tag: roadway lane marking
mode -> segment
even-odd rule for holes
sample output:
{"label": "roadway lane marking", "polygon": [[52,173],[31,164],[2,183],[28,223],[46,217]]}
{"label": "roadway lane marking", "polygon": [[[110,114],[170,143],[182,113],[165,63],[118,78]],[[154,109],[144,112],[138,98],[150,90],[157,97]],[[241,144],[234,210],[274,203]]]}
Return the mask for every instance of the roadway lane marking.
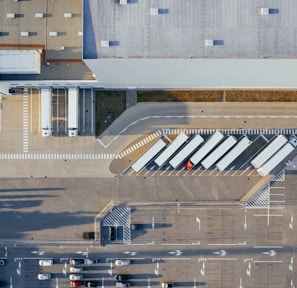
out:
{"label": "roadway lane marking", "polygon": [[235,261],[239,258],[221,258],[217,257],[219,258],[206,258],[208,262],[209,261]]}
{"label": "roadway lane marking", "polygon": [[276,249],[280,248],[283,248],[283,246],[253,246],[253,248],[268,248],[266,249],[273,248],[278,248]]}
{"label": "roadway lane marking", "polygon": [[256,260],[252,262],[257,263],[283,263],[283,261],[281,260],[266,260],[268,261],[262,260]]}

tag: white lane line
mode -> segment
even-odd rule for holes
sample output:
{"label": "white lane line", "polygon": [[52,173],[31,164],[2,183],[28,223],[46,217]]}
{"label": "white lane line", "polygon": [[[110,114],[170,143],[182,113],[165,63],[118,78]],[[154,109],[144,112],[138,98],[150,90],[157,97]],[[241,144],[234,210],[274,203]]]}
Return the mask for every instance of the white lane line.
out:
{"label": "white lane line", "polygon": [[239,258],[205,258],[209,261],[235,261]]}
{"label": "white lane line", "polygon": [[281,186],[283,187],[270,187],[270,189],[285,189],[285,187]]}
{"label": "white lane line", "polygon": [[213,245],[224,246],[234,246],[235,244],[235,246],[239,244],[235,243],[208,243],[207,245],[211,246],[211,245],[215,246]]}
{"label": "white lane line", "polygon": [[192,259],[190,258],[159,258],[162,260],[177,261],[175,260],[189,261]]}
{"label": "white lane line", "polygon": [[266,214],[257,214],[253,216],[257,216],[264,217],[262,216],[266,217],[268,216],[277,217],[281,217],[284,215],[280,214],[268,214],[270,215]]}
{"label": "white lane line", "polygon": [[270,260],[272,261],[266,260],[268,261],[262,260],[256,260],[252,262],[257,263],[283,263],[283,261],[281,260]]}
{"label": "white lane line", "polygon": [[253,248],[269,248],[267,249],[272,248],[283,248],[283,246],[253,246]]}

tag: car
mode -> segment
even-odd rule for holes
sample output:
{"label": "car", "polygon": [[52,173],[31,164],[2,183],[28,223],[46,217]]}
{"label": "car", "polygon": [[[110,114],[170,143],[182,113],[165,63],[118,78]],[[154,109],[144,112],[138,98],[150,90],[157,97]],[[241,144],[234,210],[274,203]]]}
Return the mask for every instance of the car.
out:
{"label": "car", "polygon": [[164,288],[172,288],[174,286],[173,283],[174,282],[162,282],[162,283],[161,287]]}
{"label": "car", "polygon": [[5,287],[7,284],[8,283],[4,281],[0,281],[0,287]]}
{"label": "car", "polygon": [[126,275],[118,274],[120,275],[115,275],[115,280],[119,282],[121,282],[126,281],[130,279],[130,275],[124,274]]}
{"label": "car", "polygon": [[41,280],[47,280],[51,278],[51,274],[38,274],[38,279]]}
{"label": "car", "polygon": [[70,268],[70,272],[73,273],[82,272],[83,268],[81,267],[75,267],[71,266]]}
{"label": "car", "polygon": [[95,240],[95,233],[93,232],[83,232],[83,239],[88,240]]}
{"label": "car", "polygon": [[187,170],[191,170],[194,165],[189,159],[184,165],[185,169]]}
{"label": "car", "polygon": [[86,287],[97,287],[97,282],[93,281],[87,281],[85,284]]}
{"label": "car", "polygon": [[143,225],[141,224],[131,224],[131,229],[134,230],[138,230],[143,228]]}
{"label": "car", "polygon": [[125,266],[130,264],[130,260],[128,259],[124,259],[124,260],[119,259],[115,261],[115,265],[118,266]]}
{"label": "car", "polygon": [[114,113],[110,111],[106,117],[106,120],[111,123],[114,121],[115,121],[116,117],[117,118]]}
{"label": "car", "polygon": [[39,260],[39,265],[42,266],[52,266],[53,264],[53,260],[51,259],[42,259],[44,260]]}
{"label": "car", "polygon": [[5,264],[5,260],[4,259],[0,259],[0,266],[4,266]]}
{"label": "car", "polygon": [[80,281],[70,281],[69,285],[70,283],[70,287],[79,287],[83,285],[84,284]]}
{"label": "car", "polygon": [[70,259],[69,262],[70,265],[79,265],[84,264],[84,259]]}
{"label": "car", "polygon": [[109,229],[109,240],[113,241],[116,240],[116,227],[112,226],[110,226]]}
{"label": "car", "polygon": [[99,259],[98,258],[94,259],[91,259],[88,258],[84,259],[84,264],[85,264],[89,265],[99,263]]}
{"label": "car", "polygon": [[130,283],[128,282],[122,283],[124,282],[116,282],[116,287],[127,288],[125,287],[130,287]]}
{"label": "car", "polygon": [[82,280],[83,279],[83,275],[81,274],[70,274],[69,277],[70,280],[75,281]]}

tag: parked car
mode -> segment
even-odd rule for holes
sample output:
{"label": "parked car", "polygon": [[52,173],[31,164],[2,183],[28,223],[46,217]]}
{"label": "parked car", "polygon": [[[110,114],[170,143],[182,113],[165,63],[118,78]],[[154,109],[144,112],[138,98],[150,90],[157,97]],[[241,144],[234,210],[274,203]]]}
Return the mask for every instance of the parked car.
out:
{"label": "parked car", "polygon": [[98,258],[94,259],[91,259],[88,258],[84,259],[84,264],[85,264],[89,265],[99,263],[99,259]]}
{"label": "parked car", "polygon": [[70,274],[69,277],[70,280],[75,281],[82,280],[83,279],[83,275],[81,274]]}
{"label": "parked car", "polygon": [[83,232],[83,239],[88,240],[94,240],[95,238],[95,233],[93,232]]}
{"label": "parked car", "polygon": [[174,286],[173,283],[174,282],[162,282],[162,283],[161,287],[164,288],[172,288]]}
{"label": "parked car", "polygon": [[110,226],[109,229],[109,240],[113,241],[116,240],[116,227],[112,226]]}
{"label": "parked car", "polygon": [[80,281],[70,281],[69,285],[70,283],[70,287],[79,287],[83,285],[84,284]]}
{"label": "parked car", "polygon": [[41,280],[47,280],[51,278],[51,274],[38,274],[38,279]]}
{"label": "parked car", "polygon": [[42,266],[52,266],[53,264],[53,260],[51,259],[46,259],[42,260],[39,260],[39,265]]}
{"label": "parked car", "polygon": [[5,260],[4,259],[0,259],[0,266],[4,266],[5,264]]}
{"label": "parked car", "polygon": [[134,230],[138,230],[143,228],[143,225],[141,224],[131,224],[131,229]]}
{"label": "parked car", "polygon": [[75,267],[71,266],[70,268],[70,272],[73,273],[82,272],[83,268],[81,267]]}
{"label": "parked car", "polygon": [[117,118],[114,113],[110,111],[106,117],[106,120],[111,123]]}
{"label": "parked car", "polygon": [[126,281],[130,279],[130,275],[115,275],[115,280],[119,282],[121,282]]}
{"label": "parked car", "polygon": [[97,282],[93,281],[87,281],[85,284],[86,287],[97,287]]}
{"label": "parked car", "polygon": [[115,265],[118,266],[125,266],[130,264],[130,260],[128,259],[121,259],[123,260],[119,259],[115,261]]}
{"label": "parked car", "polygon": [[70,265],[77,265],[84,264],[84,259],[70,259],[69,262]]}
{"label": "parked car", "polygon": [[130,283],[128,282],[122,283],[124,282],[116,282],[116,287],[127,288],[125,287],[130,287]]}

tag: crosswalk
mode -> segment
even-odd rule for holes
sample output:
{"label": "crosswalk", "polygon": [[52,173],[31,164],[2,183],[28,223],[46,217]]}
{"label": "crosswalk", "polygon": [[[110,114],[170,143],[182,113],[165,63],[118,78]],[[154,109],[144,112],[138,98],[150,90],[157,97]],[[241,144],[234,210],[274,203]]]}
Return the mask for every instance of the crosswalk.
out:
{"label": "crosswalk", "polygon": [[23,152],[26,153],[28,152],[29,131],[29,113],[28,108],[29,110],[28,99],[28,94],[23,94]]}
{"label": "crosswalk", "polygon": [[116,159],[121,159],[135,151],[144,145],[161,136],[162,134],[160,129],[152,134],[146,137],[140,141],[124,150],[116,156]]}
{"label": "crosswalk", "polygon": [[18,153],[14,154],[0,154],[0,160],[111,160],[115,158],[115,154],[109,153],[111,154],[105,153],[107,154],[55,154],[47,153],[43,154],[21,153]]}

